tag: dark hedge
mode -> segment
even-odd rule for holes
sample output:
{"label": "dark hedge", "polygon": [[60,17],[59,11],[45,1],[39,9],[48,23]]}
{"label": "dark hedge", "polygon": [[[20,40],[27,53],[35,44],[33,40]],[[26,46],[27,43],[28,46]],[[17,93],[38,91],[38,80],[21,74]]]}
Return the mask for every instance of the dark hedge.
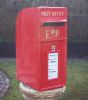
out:
{"label": "dark hedge", "polygon": [[71,42],[88,42],[88,27],[87,29],[88,25],[88,0],[0,0],[0,42],[15,42],[15,27],[16,17],[20,10],[26,7],[30,7],[47,6],[56,6],[58,7],[63,6],[68,7],[68,41]]}

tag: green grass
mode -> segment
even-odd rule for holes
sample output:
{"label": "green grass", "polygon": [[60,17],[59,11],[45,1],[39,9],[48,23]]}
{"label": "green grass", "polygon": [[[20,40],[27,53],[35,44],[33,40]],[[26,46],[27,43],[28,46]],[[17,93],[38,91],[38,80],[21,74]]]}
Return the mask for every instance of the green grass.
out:
{"label": "green grass", "polygon": [[68,62],[67,73],[68,71],[67,76],[68,76],[67,81],[67,87],[65,92],[61,99],[62,100],[88,100],[88,61],[87,60],[75,59],[70,59]]}
{"label": "green grass", "polygon": [[[69,59],[68,63],[67,72],[67,86],[66,90],[64,94],[60,99],[61,100],[88,100],[88,62],[87,60],[77,59]],[[23,100],[23,99],[18,87],[19,85],[20,84],[16,81],[15,74],[15,66],[16,68],[15,61],[13,60],[0,60],[0,70],[1,70],[7,74],[10,79],[10,86],[9,90],[4,97],[0,98],[0,100]]]}
{"label": "green grass", "polygon": [[10,60],[6,59],[8,60],[0,60],[0,70],[4,72],[5,72],[5,74],[9,77],[10,81],[10,87],[8,92],[6,93],[4,97],[0,98],[0,100],[23,100],[21,93],[19,91],[19,84],[16,80],[15,75],[15,66],[16,68],[15,61],[14,60]]}

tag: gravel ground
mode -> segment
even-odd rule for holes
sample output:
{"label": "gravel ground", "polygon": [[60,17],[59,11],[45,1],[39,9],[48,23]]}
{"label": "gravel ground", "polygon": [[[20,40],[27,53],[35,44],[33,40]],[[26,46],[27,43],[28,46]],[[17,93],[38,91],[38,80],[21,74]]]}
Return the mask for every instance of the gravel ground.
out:
{"label": "gravel ground", "polygon": [[0,97],[4,96],[4,95],[8,89],[10,85],[10,81],[6,75],[1,71],[0,72]]}

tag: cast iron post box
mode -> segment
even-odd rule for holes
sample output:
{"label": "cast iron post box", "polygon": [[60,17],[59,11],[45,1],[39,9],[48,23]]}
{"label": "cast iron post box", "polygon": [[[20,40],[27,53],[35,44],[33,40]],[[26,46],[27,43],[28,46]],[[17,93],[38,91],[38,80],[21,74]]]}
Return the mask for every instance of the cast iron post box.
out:
{"label": "cast iron post box", "polygon": [[66,85],[66,73],[67,47],[67,9],[64,7],[39,7],[37,8],[27,8],[21,11],[18,16],[17,18],[16,27],[16,66],[17,64],[16,72],[17,80],[18,80],[29,86],[30,86],[35,89],[41,91],[55,88],[60,87],[62,87]]}

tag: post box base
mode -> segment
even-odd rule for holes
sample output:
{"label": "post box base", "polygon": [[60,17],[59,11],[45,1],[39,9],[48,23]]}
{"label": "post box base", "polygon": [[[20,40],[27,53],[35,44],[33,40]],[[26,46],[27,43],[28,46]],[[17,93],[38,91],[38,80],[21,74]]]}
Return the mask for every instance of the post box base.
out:
{"label": "post box base", "polygon": [[66,87],[64,85],[64,87],[51,90],[49,90],[41,92],[35,90],[28,86],[26,86],[22,83],[20,83],[19,86],[21,91],[23,95],[24,100],[59,100],[60,96],[64,93]]}

